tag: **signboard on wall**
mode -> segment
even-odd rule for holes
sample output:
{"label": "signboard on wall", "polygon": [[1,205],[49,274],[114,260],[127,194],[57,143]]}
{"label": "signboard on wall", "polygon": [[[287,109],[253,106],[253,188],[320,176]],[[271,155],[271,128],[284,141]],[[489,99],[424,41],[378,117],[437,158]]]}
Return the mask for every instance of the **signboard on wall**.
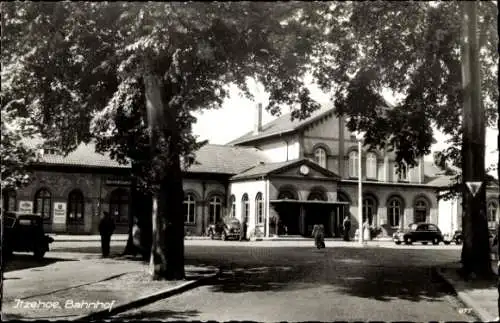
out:
{"label": "signboard on wall", "polygon": [[31,201],[19,201],[18,212],[21,213],[33,213],[33,202]]}
{"label": "signboard on wall", "polygon": [[131,181],[129,178],[125,177],[110,177],[105,180],[105,184],[111,186],[129,186],[131,185]]}
{"label": "signboard on wall", "polygon": [[66,208],[67,204],[64,202],[56,202],[54,203],[53,216],[53,223],[56,224],[65,224],[66,222]]}

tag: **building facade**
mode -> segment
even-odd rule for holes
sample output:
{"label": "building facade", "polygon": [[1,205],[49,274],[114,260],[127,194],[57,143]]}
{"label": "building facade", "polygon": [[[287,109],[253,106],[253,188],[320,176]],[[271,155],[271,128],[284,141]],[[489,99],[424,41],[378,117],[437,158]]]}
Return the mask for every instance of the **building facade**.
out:
{"label": "building facade", "polygon": [[[389,235],[396,230],[414,222],[431,222],[441,227],[445,233],[460,228],[460,213],[448,210],[460,209],[457,202],[438,201],[437,192],[448,185],[450,179],[438,167],[421,159],[415,168],[404,167],[398,174],[394,154],[381,150],[368,150],[365,146],[359,156],[357,139],[345,126],[344,119],[336,117],[332,108],[324,108],[316,112],[308,119],[291,121],[290,115],[285,115],[267,124],[262,124],[262,105],[257,105],[254,129],[225,145],[205,145],[196,154],[196,161],[184,174],[184,202],[185,230],[187,235],[204,235],[208,226],[225,216],[234,216],[245,224],[247,238],[285,234],[310,236],[313,224],[324,223],[327,236],[341,236],[343,216],[349,215],[353,224],[352,235],[358,226],[358,209],[362,208],[363,220],[380,229],[383,235]],[[36,212],[44,215],[47,231],[74,233],[96,233],[98,221],[103,211],[109,211],[115,218],[120,232],[128,232],[128,203],[129,193],[128,166],[118,164],[105,155],[96,154],[93,144],[83,145],[66,157],[44,154],[43,162],[35,168],[35,178],[31,185],[16,192],[3,192],[3,208]],[[488,188],[488,214],[492,223],[498,221],[498,186]],[[358,181],[360,175],[363,184],[362,205],[358,204]],[[359,157],[362,165],[360,173],[358,167]]]}

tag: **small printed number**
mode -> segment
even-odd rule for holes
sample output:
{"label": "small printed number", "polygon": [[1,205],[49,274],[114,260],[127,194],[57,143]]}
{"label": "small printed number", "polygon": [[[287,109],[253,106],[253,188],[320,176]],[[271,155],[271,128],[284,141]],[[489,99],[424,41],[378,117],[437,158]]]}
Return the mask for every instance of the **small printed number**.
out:
{"label": "small printed number", "polygon": [[464,314],[470,314],[472,311],[472,309],[468,308],[459,308],[458,311],[459,313]]}

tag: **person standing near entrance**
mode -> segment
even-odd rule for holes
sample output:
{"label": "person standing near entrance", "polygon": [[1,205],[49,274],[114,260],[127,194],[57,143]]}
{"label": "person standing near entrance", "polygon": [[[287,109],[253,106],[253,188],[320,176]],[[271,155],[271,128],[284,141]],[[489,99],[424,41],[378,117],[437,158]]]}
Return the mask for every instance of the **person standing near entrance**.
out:
{"label": "person standing near entrance", "polygon": [[349,241],[350,239],[349,235],[351,226],[351,223],[348,215],[345,215],[343,223],[343,231],[344,241]]}
{"label": "person standing near entrance", "polygon": [[108,212],[103,212],[103,216],[99,224],[99,230],[101,238],[101,244],[102,254],[103,258],[107,258],[109,256],[110,250],[110,240],[113,233],[115,229],[115,224],[113,220]]}

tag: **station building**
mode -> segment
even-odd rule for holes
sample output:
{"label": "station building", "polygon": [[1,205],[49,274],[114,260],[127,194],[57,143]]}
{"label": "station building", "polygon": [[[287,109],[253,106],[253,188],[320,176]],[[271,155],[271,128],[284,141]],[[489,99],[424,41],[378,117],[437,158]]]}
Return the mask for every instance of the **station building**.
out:
{"label": "station building", "polygon": [[[459,201],[438,201],[437,192],[449,184],[452,177],[431,163],[421,159],[416,167],[404,169],[397,174],[394,153],[381,150],[368,150],[364,146],[360,157],[356,137],[346,128],[344,119],[336,117],[333,108],[326,107],[317,111],[308,119],[291,121],[289,113],[262,125],[262,106],[257,104],[254,129],[225,145],[206,145],[196,152],[196,162],[184,172],[185,231],[187,235],[204,235],[209,225],[226,215],[234,216],[247,225],[246,237],[266,237],[284,234],[310,236],[314,224],[323,223],[328,237],[340,237],[343,215],[350,215],[353,224],[352,235],[358,226],[358,208],[362,208],[363,219],[380,230],[382,235],[390,235],[396,230],[414,222],[428,222],[436,224],[447,232],[462,228]],[[120,165],[105,154],[96,153],[94,144],[83,144],[67,156],[61,156],[50,150],[44,151],[42,161],[34,167],[34,179],[30,185],[19,190],[2,192],[3,209],[37,213],[42,214],[47,232],[75,234],[96,234],[102,211],[110,211],[117,225],[117,233],[127,233],[130,184],[128,165]],[[498,221],[498,184],[487,188],[488,218],[491,223]],[[362,179],[362,205],[358,203],[358,176]],[[362,163],[361,175],[358,169],[358,157]]]}

